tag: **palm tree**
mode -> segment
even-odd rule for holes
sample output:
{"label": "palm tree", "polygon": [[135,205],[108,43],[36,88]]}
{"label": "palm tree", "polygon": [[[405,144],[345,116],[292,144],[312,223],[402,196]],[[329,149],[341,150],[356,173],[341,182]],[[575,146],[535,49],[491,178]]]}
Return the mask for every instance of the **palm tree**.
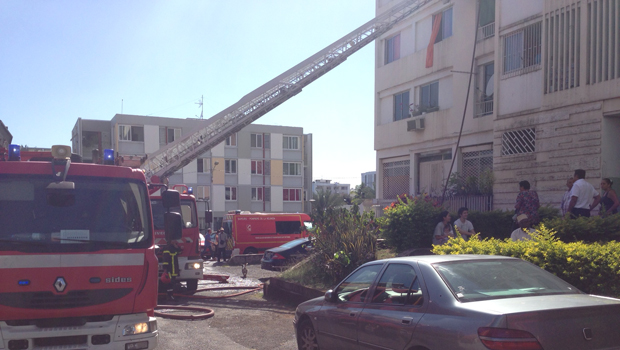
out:
{"label": "palm tree", "polygon": [[312,210],[312,216],[315,221],[323,216],[328,209],[338,207],[344,205],[345,203],[342,196],[336,193],[333,193],[329,190],[318,189],[313,195]]}
{"label": "palm tree", "polygon": [[366,199],[374,199],[375,197],[375,190],[364,183],[359,184],[361,185],[356,186],[354,190],[352,191],[353,199],[353,203],[359,205]]}

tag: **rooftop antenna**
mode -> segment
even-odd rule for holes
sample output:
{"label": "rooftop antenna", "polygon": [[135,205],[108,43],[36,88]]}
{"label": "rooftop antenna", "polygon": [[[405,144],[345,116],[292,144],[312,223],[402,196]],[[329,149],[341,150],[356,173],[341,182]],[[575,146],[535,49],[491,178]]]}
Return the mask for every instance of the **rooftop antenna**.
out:
{"label": "rooftop antenna", "polygon": [[199,119],[203,119],[203,95],[202,95],[200,100],[194,104],[198,104],[199,105],[201,109],[201,113]]}

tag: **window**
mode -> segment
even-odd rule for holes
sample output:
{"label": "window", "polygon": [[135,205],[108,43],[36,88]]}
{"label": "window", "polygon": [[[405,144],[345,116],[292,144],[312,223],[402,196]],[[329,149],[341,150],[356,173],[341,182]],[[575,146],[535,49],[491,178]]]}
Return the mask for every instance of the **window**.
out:
{"label": "window", "polygon": [[401,93],[394,95],[394,121],[402,120],[409,117],[409,90]]}
{"label": "window", "polygon": [[178,128],[171,128],[160,126],[159,129],[159,141],[160,145],[165,145],[173,142],[181,138],[182,129]]}
{"label": "window", "polygon": [[271,175],[271,173],[270,160],[264,160],[263,163],[263,167],[264,175]]}
{"label": "window", "polygon": [[438,97],[439,90],[438,89],[438,82],[434,82],[429,84],[421,86],[420,89],[420,100],[419,107],[420,111],[427,111],[435,109],[435,110],[439,108]]}
{"label": "window", "polygon": [[210,159],[208,158],[201,158],[197,159],[197,172],[200,173],[209,173],[210,171]]}
{"label": "window", "polygon": [[503,74],[517,75],[537,69],[540,65],[541,59],[541,22],[538,22],[508,35],[503,38],[504,58]]}
{"label": "window", "polygon": [[251,190],[251,200],[256,201],[262,201],[264,197],[263,194],[264,191],[262,187],[253,187]]}
{"label": "window", "polygon": [[[544,63],[545,75],[545,93],[551,93],[580,86],[581,44],[581,6],[574,4],[546,14],[545,19],[545,33],[546,37],[545,46],[546,57]],[[589,32],[586,47],[587,52],[586,61],[592,63],[590,54],[601,54],[599,50],[590,51],[590,45],[599,45],[597,39],[592,40]],[[590,69],[586,69],[586,78],[589,83],[595,82],[590,80]],[[607,37],[614,36],[613,31],[604,29],[604,33],[611,33]],[[613,59],[613,49],[609,58]],[[590,8],[592,1],[587,6]],[[590,14],[586,17],[590,20]],[[596,29],[592,33],[597,34]],[[614,67],[613,63],[610,68]]]}
{"label": "window", "polygon": [[405,193],[410,193],[409,187],[410,173],[410,160],[404,160],[400,161],[383,162],[383,199],[394,199],[399,195]]}
{"label": "window", "polygon": [[264,174],[263,173],[263,167],[262,160],[252,160],[251,163],[251,174],[260,175]]}
{"label": "window", "polygon": [[119,125],[119,140],[123,141],[127,141],[144,142],[144,127],[140,126]]}
{"label": "window", "polygon": [[464,179],[474,178],[478,181],[485,172],[492,171],[493,167],[493,149],[488,150],[474,151],[462,153],[462,174],[461,174]]}
{"label": "window", "polygon": [[480,10],[479,18],[479,22],[478,41],[493,37],[495,34],[495,0],[482,0],[479,2]]}
{"label": "window", "polygon": [[225,173],[228,174],[236,174],[237,172],[237,161],[235,160],[225,160]]}
{"label": "window", "polygon": [[290,163],[284,162],[283,165],[283,175],[285,175],[296,176],[301,175],[301,163]]}
{"label": "window", "polygon": [[[452,36],[452,15],[453,11],[451,7],[441,13],[441,25],[439,31],[435,40],[435,43],[438,43],[445,39]],[[435,15],[437,16],[433,16],[433,25],[438,16],[440,15]]]}
{"label": "window", "polygon": [[405,305],[412,305],[421,306],[423,302],[423,298],[418,279],[416,274],[412,266],[404,264],[390,264],[381,277],[377,285],[371,302],[378,304]]}
{"label": "window", "polygon": [[475,108],[475,117],[492,114],[493,112],[494,76],[494,63],[493,62],[480,66],[478,70],[476,93],[477,98]]}
{"label": "window", "polygon": [[227,187],[229,186],[225,187],[225,200],[232,201],[237,200],[236,191],[236,187]]}
{"label": "window", "polygon": [[301,189],[284,189],[283,192],[283,201],[301,201]]}
{"label": "window", "polygon": [[334,291],[338,298],[343,302],[357,302],[362,303],[366,301],[367,293],[383,266],[383,264],[374,264],[370,265],[367,265],[358,269],[350,276],[341,283]]}
{"label": "window", "polygon": [[263,135],[261,134],[256,134],[252,133],[251,136],[251,147],[254,148],[262,148],[263,146]]}
{"label": "window", "polygon": [[263,191],[264,199],[264,201],[268,202],[271,201],[271,192],[270,187],[265,187]]}
{"label": "window", "polygon": [[390,38],[385,41],[385,64],[388,64],[400,58],[400,33]]}
{"label": "window", "polygon": [[225,145],[228,146],[232,147],[236,147],[237,145],[237,135],[236,133],[232,135],[228,137],[227,137]]}
{"label": "window", "polygon": [[284,136],[283,139],[283,149],[294,150],[298,150],[299,148],[299,137],[295,136]]}
{"label": "window", "polygon": [[529,128],[520,130],[505,132],[502,136],[502,156],[508,155],[530,153],[535,152],[535,138],[536,140],[535,128]]}
{"label": "window", "polygon": [[276,227],[276,233],[279,234],[287,234],[285,235],[294,234],[300,234],[301,232],[301,228],[302,226],[300,221],[276,221],[275,225]]}
{"label": "window", "polygon": [[[586,72],[586,84],[595,84],[614,79],[620,78],[620,5],[619,1],[595,0],[587,1],[586,16],[587,39],[585,43],[586,49],[585,66]],[[570,80],[578,79],[579,75],[580,34],[579,30],[580,26],[581,10],[577,1],[577,8],[570,25],[571,31],[578,31],[572,34],[576,39],[576,44],[572,46],[573,56],[577,56],[574,63],[578,72],[570,73],[576,77]],[[554,30],[560,36],[554,41],[562,40],[561,29]],[[569,67],[564,64],[564,76],[568,74]],[[557,28],[558,20],[554,23]],[[559,21],[560,27],[563,22]],[[574,13],[574,3],[572,11]],[[568,21],[567,17],[564,22]],[[564,16],[568,17],[568,13]],[[567,61],[565,57],[564,63]]]}

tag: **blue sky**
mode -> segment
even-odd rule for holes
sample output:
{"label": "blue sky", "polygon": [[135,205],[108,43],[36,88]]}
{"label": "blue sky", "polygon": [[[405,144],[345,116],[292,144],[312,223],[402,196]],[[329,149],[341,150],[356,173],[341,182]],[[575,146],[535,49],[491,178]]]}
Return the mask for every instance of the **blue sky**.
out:
{"label": "blue sky", "polygon": [[[204,117],[209,117],[226,108],[251,91],[315,53],[374,17],[375,0],[254,0],[150,1],[1,0],[0,5],[0,118],[13,134],[13,143],[39,147],[49,147],[54,144],[70,144],[71,131],[77,118],[109,120],[118,113],[144,115],[191,119],[201,114],[196,102],[204,95]],[[341,65],[306,88],[302,92],[260,119],[256,123],[304,127],[304,133],[313,133],[314,179],[329,179],[342,183],[359,184],[361,172],[376,170],[373,129],[374,93],[374,43],[359,51]]]}

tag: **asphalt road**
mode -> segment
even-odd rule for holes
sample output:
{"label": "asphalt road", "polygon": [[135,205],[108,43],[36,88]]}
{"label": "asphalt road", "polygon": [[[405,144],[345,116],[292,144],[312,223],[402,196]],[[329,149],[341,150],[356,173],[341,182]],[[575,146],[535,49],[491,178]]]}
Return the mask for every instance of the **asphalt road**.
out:
{"label": "asphalt road", "polygon": [[[214,317],[204,320],[175,320],[158,317],[159,337],[159,349],[178,349],[189,350],[193,349],[242,350],[246,349],[269,350],[288,350],[297,349],[292,323],[294,316],[295,306],[280,300],[265,300],[261,291],[235,297],[219,299],[200,299],[178,298],[174,301],[160,301],[160,304],[200,306],[215,310]],[[259,279],[277,276],[281,273],[261,270],[259,265],[248,265],[247,279],[242,278],[241,266],[229,266],[206,261],[204,273],[223,274],[230,276],[226,284],[209,281],[200,281],[198,288],[230,286],[256,286],[261,283]],[[199,292],[197,295],[216,296],[239,292],[237,291]],[[173,312],[178,315],[184,312]]]}

